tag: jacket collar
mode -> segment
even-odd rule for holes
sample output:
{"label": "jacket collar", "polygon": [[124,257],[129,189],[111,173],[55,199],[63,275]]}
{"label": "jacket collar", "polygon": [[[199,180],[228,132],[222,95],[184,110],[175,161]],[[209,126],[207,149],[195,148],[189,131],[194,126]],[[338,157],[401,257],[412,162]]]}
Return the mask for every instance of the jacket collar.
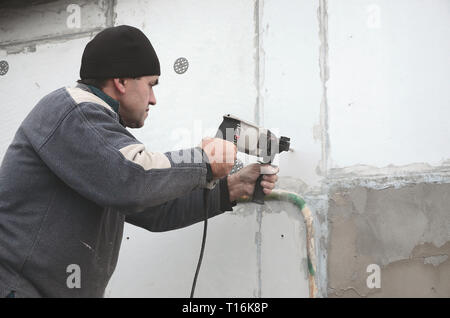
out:
{"label": "jacket collar", "polygon": [[90,85],[84,84],[78,84],[77,86],[84,89],[89,91],[107,103],[114,111],[118,116],[119,118],[119,122],[122,126],[126,127],[125,126],[120,116],[119,111],[120,104],[119,102],[108,95],[101,90],[96,87]]}
{"label": "jacket collar", "polygon": [[90,85],[86,85],[92,93],[99,97],[100,98],[104,101],[119,115],[119,108],[120,104],[119,102],[108,95],[101,90],[95,87]]}

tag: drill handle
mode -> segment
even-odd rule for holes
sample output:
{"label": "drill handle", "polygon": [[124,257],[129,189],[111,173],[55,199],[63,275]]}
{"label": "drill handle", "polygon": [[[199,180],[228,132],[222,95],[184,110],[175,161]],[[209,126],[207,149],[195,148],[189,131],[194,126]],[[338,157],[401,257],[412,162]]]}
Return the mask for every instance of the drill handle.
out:
{"label": "drill handle", "polygon": [[278,169],[276,166],[272,165],[263,165],[265,166],[261,166],[261,172],[255,183],[255,187],[252,199],[252,202],[254,202],[258,204],[264,204],[265,193],[264,192],[261,183],[265,174],[270,174],[275,173],[274,168]]}
{"label": "drill handle", "polygon": [[255,185],[254,194],[253,192],[252,202],[263,205],[264,204],[264,200],[265,194],[263,191],[263,187],[261,186],[261,182],[263,178],[263,174],[260,174],[256,181]]}

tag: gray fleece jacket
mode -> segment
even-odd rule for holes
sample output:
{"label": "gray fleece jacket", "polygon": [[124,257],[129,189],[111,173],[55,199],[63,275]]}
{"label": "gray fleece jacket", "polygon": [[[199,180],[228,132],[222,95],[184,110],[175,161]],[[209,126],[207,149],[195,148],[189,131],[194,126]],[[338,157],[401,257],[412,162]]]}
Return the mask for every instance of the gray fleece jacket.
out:
{"label": "gray fleece jacket", "polygon": [[[61,88],[45,96],[32,110],[20,126],[3,159],[0,169],[0,297],[103,297],[105,289],[116,266],[125,222],[153,231],[165,231],[181,228],[203,220],[203,189],[206,185],[207,168],[206,159],[199,147],[176,152],[158,153],[150,152],[121,124],[119,115],[105,98],[98,97],[88,86],[81,84],[74,88]],[[210,193],[208,210],[210,217],[232,210],[225,177]],[[79,286],[73,283],[74,265],[79,268]]]}

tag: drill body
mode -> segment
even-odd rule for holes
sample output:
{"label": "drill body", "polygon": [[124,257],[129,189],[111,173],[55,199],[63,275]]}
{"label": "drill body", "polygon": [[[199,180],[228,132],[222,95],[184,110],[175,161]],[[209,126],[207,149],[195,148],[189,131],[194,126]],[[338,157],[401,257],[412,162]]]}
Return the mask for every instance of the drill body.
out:
{"label": "drill body", "polygon": [[[290,138],[282,136],[283,137],[278,138],[269,130],[238,118],[229,114],[223,116],[223,120],[217,132],[216,137],[232,142],[236,145],[237,151],[258,157],[260,163],[267,164],[271,164],[276,154],[284,151],[288,151],[290,147]],[[260,204],[264,204],[264,194],[261,182],[263,175],[262,173],[258,178],[255,185],[255,189],[252,200],[256,203]]]}

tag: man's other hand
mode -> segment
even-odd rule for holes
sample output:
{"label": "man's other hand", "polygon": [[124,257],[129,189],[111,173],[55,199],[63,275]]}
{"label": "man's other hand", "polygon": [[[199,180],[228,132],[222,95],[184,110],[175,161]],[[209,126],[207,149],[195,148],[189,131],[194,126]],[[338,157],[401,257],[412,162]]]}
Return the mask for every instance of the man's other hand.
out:
{"label": "man's other hand", "polygon": [[250,164],[232,175],[228,176],[228,186],[230,198],[231,202],[241,197],[247,198],[252,196],[255,188],[255,183],[261,172],[261,167],[265,166],[264,167],[265,173],[269,172],[271,174],[264,174],[261,184],[263,191],[266,195],[271,193],[274,188],[278,178],[277,174],[280,168],[269,165],[254,164]]}

